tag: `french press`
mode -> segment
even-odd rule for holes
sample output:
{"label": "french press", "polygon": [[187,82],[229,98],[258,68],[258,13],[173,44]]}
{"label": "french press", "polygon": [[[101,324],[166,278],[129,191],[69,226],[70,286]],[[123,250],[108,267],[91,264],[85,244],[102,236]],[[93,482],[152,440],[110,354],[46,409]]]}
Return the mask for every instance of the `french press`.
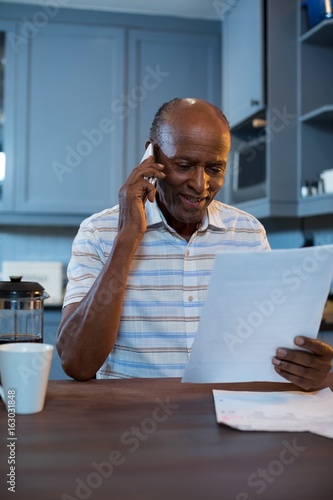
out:
{"label": "french press", "polygon": [[43,343],[44,299],[49,297],[42,286],[36,282],[22,281],[22,276],[10,276],[10,281],[4,281],[0,282],[0,344],[12,342],[34,342]]}

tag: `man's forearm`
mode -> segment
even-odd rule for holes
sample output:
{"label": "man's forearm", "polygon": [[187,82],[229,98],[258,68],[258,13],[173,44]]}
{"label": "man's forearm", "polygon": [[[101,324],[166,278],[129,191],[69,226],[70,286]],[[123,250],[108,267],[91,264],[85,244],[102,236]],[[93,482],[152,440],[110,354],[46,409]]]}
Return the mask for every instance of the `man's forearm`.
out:
{"label": "man's forearm", "polygon": [[63,317],[59,329],[57,339],[57,348],[61,358],[64,371],[70,376],[79,380],[88,380],[92,378],[104,362],[114,345],[117,336],[121,315],[128,273],[139,242],[130,237],[119,234],[116,239],[113,250],[103,268],[89,292],[80,303],[67,305],[63,312]]}

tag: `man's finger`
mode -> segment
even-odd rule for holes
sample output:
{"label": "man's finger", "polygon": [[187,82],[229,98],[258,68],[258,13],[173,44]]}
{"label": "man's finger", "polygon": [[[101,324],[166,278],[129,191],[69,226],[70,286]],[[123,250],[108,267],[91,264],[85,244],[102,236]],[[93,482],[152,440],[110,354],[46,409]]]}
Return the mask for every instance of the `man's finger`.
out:
{"label": "man's finger", "polygon": [[326,359],[333,359],[333,348],[329,345],[320,341],[317,339],[312,339],[308,337],[302,336],[297,336],[294,340],[295,345],[309,350],[315,354]]}

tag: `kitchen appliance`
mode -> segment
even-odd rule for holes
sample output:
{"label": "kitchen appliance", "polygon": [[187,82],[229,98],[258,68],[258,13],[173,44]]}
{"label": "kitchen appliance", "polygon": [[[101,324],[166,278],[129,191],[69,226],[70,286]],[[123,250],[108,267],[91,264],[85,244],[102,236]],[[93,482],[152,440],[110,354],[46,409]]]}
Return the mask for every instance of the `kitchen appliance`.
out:
{"label": "kitchen appliance", "polygon": [[233,183],[232,202],[235,203],[266,197],[266,140],[265,136],[261,136],[248,141],[242,141],[236,148],[234,152],[233,164]]}
{"label": "kitchen appliance", "polygon": [[45,290],[39,283],[35,282],[23,281],[21,276],[11,276],[9,281],[0,281],[0,344],[12,342],[43,342],[44,300],[49,297]]}

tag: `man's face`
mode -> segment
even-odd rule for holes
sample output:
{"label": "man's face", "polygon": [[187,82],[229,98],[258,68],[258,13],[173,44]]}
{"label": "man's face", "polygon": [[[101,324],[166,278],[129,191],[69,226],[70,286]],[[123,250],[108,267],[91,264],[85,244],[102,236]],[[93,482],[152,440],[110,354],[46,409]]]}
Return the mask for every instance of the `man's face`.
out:
{"label": "man's face", "polygon": [[169,224],[182,236],[191,235],[194,231],[198,222],[202,221],[209,205],[223,185],[228,155],[230,147],[230,135],[227,125],[207,104],[197,103],[184,109],[178,109],[173,112],[162,130],[160,145],[154,147],[155,161],[163,164],[166,177],[158,182],[158,203]]}

